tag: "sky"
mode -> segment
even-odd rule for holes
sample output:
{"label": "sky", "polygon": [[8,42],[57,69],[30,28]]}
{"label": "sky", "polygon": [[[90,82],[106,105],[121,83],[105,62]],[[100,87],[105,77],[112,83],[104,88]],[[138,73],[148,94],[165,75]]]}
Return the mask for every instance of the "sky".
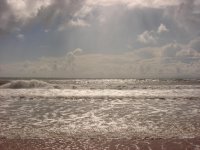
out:
{"label": "sky", "polygon": [[200,0],[33,0],[0,0],[0,77],[42,77],[65,78],[200,78]]}

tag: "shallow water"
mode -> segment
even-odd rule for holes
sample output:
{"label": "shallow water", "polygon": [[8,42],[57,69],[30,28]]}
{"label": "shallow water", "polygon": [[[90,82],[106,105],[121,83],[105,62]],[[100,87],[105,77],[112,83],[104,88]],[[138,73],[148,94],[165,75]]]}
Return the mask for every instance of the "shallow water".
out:
{"label": "shallow water", "polygon": [[[34,138],[39,139],[47,139],[51,138],[58,139],[68,139],[69,137],[88,138],[92,138],[102,136],[106,138],[134,138],[138,139],[153,138],[171,139],[175,138],[180,139],[184,139],[200,137],[200,85],[198,80],[167,80],[163,81],[157,80],[48,80],[41,82],[46,84],[37,84],[42,81],[33,80],[29,86],[30,81],[26,81],[25,86],[23,86],[24,81],[11,81],[6,84],[1,86],[0,93],[0,136],[12,139],[22,138],[26,139],[30,139]],[[13,84],[18,84],[17,89],[13,89]]]}

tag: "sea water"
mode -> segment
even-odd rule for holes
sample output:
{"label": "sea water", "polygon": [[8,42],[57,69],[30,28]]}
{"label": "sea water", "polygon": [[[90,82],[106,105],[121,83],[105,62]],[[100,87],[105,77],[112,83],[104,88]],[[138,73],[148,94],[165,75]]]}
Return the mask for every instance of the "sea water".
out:
{"label": "sea water", "polygon": [[143,79],[82,79],[76,80],[72,79],[64,80],[16,80],[12,79],[6,80],[1,79],[0,92],[0,136],[10,138],[55,138],[80,137],[85,138],[89,137],[104,136],[108,138],[126,138],[130,137],[143,138],[194,138],[200,136],[200,80],[175,80]]}

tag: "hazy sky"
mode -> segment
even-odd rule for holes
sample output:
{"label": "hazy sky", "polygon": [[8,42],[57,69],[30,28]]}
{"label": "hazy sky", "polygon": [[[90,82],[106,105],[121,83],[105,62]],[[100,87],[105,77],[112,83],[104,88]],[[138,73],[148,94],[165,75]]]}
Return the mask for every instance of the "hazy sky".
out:
{"label": "hazy sky", "polygon": [[105,78],[167,78],[176,77],[193,78],[200,77],[200,0],[0,0],[0,76],[11,77],[15,76],[26,77],[47,77],[92,78],[100,77]]}

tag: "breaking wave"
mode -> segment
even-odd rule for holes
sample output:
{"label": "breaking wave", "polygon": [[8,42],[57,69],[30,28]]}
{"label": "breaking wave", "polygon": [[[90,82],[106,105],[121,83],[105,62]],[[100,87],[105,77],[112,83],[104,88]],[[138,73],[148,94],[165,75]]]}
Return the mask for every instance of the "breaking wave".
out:
{"label": "breaking wave", "polygon": [[17,80],[13,81],[9,81],[11,82],[5,84],[1,86],[0,87],[0,88],[15,89],[20,89],[35,88],[55,88],[55,86],[46,82],[38,80]]}

